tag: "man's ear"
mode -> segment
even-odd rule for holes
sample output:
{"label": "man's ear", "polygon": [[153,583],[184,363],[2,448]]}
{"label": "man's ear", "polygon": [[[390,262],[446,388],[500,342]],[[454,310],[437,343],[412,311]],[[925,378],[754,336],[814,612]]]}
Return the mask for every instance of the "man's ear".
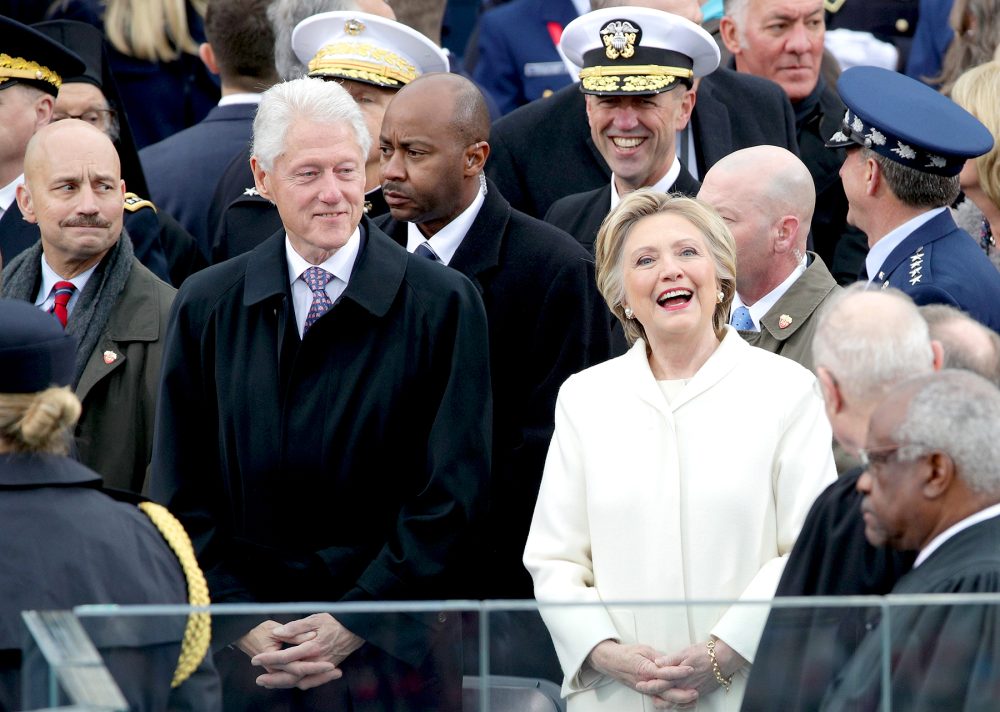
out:
{"label": "man's ear", "polygon": [[209,43],[205,42],[200,44],[198,48],[198,53],[200,58],[207,68],[212,74],[219,75],[220,73],[219,69],[213,49]]}
{"label": "man's ear", "polygon": [[739,34],[737,25],[731,17],[727,15],[721,18],[719,26],[720,35],[726,47],[731,54],[738,55],[742,53],[742,49],[739,40]]}
{"label": "man's ear", "polygon": [[831,372],[827,368],[820,366],[816,370],[816,375],[820,385],[822,394],[828,411],[835,414],[843,411],[843,398],[836,380]]}
{"label": "man's ear", "polygon": [[49,124],[54,112],[54,97],[46,93],[36,99],[34,106],[35,112],[35,131]]}
{"label": "man's ear", "polygon": [[928,459],[929,467],[916,476],[923,477],[922,489],[924,496],[928,499],[937,499],[945,495],[954,482],[956,477],[955,464],[951,457],[944,452],[936,451],[931,454]]}
{"label": "man's ear", "polygon": [[256,155],[252,155],[250,159],[250,166],[254,177],[256,189],[260,196],[265,198],[273,203],[273,198],[268,188],[270,172],[265,170]]}
{"label": "man's ear", "polygon": [[881,171],[880,167],[873,157],[866,158],[866,194],[870,196],[876,196],[882,181]]}
{"label": "man's ear", "polygon": [[785,215],[778,220],[776,226],[777,235],[776,235],[773,248],[776,254],[786,254],[795,248],[795,239],[799,226],[799,221],[797,217],[792,215]]}
{"label": "man's ear", "polygon": [[487,159],[490,152],[490,145],[485,141],[480,141],[467,147],[463,154],[463,175],[467,177],[477,175],[483,171]]}
{"label": "man's ear", "polygon": [[30,191],[25,184],[17,185],[16,192],[16,201],[24,219],[28,222],[33,224],[37,223],[37,218],[34,212]]}

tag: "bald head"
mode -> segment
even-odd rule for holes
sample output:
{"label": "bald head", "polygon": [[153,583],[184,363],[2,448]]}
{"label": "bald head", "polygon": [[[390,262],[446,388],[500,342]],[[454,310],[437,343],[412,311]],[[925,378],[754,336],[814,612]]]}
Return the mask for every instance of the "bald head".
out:
{"label": "bald head", "polygon": [[489,116],[482,94],[469,80],[454,74],[425,74],[399,90],[386,109],[380,133],[380,174],[383,191],[394,219],[415,222],[427,237],[431,236],[471,204],[480,188],[481,174],[488,154]]}
{"label": "bald head", "polygon": [[591,0],[591,9],[596,10],[605,8],[626,6],[650,8],[678,15],[700,25],[703,17],[700,5],[696,0]]}
{"label": "bald head", "polygon": [[963,312],[949,305],[935,304],[920,306],[920,313],[928,323],[931,338],[941,343],[943,354],[943,368],[959,369],[971,371],[1000,386],[1000,337],[995,332],[979,323]]}
{"label": "bald head", "polygon": [[853,286],[831,300],[819,318],[813,344],[813,355],[816,366],[828,369],[834,376],[845,398],[861,403],[876,403],[892,385],[908,377],[933,372],[934,357],[927,325],[916,306],[906,295],[896,290],[869,291]]}
{"label": "bald head", "polygon": [[772,146],[756,146],[731,153],[712,166],[704,178],[698,197],[713,206],[726,221],[735,239],[737,250],[737,291],[745,304],[751,305],[785,281],[803,259],[815,203],[815,187],[809,171],[799,158],[785,149]]}
{"label": "bald head", "polygon": [[68,279],[96,264],[119,239],[122,228],[125,186],[122,180],[119,157],[110,139],[99,129],[81,120],[68,119],[51,124],[39,130],[29,142],[25,157],[25,184],[17,188],[17,202],[26,220],[38,224],[46,261],[62,277]]}

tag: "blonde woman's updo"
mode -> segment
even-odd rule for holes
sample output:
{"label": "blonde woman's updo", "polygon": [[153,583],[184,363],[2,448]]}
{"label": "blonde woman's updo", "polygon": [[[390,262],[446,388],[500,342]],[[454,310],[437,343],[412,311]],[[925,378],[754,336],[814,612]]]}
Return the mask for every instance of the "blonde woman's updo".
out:
{"label": "blonde woman's updo", "polygon": [[73,428],[79,419],[81,408],[80,402],[68,386],[72,383],[76,356],[76,340],[65,332],[55,317],[24,301],[0,298],[0,451],[66,454],[70,447]]}

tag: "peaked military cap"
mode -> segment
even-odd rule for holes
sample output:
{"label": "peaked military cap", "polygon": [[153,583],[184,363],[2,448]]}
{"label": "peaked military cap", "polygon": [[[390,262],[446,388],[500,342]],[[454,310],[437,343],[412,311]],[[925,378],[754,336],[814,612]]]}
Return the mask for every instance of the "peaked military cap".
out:
{"label": "peaked military cap", "polygon": [[79,57],[58,43],[29,27],[0,14],[0,90],[18,83],[33,86],[55,96],[65,77],[81,74],[85,66]]}
{"label": "peaked military cap", "polygon": [[35,393],[53,386],[64,386],[72,384],[76,354],[76,341],[74,337],[66,333],[56,318],[28,302],[14,299],[0,299],[0,393]]}
{"label": "peaked military cap", "polygon": [[580,68],[581,89],[584,93],[598,95],[649,95],[668,91],[683,83],[690,87],[694,78],[709,74],[719,66],[720,51],[712,36],[699,26],[677,15],[653,9],[626,6],[600,9],[580,16],[568,24],[561,35],[560,48],[568,61]]}
{"label": "peaked military cap", "polygon": [[974,117],[949,99],[922,83],[896,72],[876,67],[860,66],[843,71],[838,81],[838,91],[847,109],[841,127],[825,144],[832,149],[860,144],[887,158],[919,171],[944,176],[958,175],[967,159],[982,155],[992,148],[994,141],[988,129]]}
{"label": "peaked military cap", "polygon": [[317,13],[296,25],[292,35],[292,47],[299,60],[308,66],[310,76],[358,81],[378,86],[398,89],[425,73],[450,71],[447,55],[424,35],[400,23],[372,14],[349,11]]}

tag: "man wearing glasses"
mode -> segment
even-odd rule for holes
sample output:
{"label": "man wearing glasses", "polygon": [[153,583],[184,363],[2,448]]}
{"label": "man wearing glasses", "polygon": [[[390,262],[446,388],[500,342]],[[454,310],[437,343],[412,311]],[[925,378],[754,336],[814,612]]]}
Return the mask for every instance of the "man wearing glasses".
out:
{"label": "man wearing glasses", "polygon": [[[967,593],[1000,593],[1000,441],[995,437],[1000,423],[1000,391],[989,381],[968,371],[949,370],[910,380],[893,389],[872,415],[861,459],[868,465],[858,481],[866,539],[873,545],[918,552],[913,568],[892,588],[892,594]],[[987,709],[995,706],[1000,687],[1000,618],[997,603],[966,605],[899,605],[871,631],[826,695],[822,710],[877,709],[882,698],[883,627],[889,626],[892,709]]]}

